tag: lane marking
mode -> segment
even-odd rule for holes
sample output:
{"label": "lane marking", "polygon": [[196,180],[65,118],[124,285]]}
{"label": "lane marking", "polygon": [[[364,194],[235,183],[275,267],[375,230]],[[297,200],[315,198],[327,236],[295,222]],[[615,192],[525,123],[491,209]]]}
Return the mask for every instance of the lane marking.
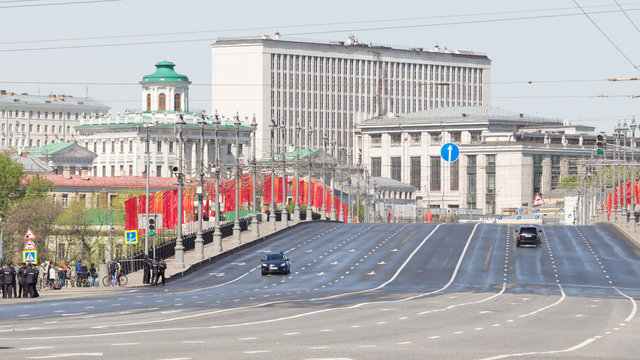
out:
{"label": "lane marking", "polygon": [[39,346],[35,347],[31,347],[19,348],[16,350],[21,351],[37,350],[48,349],[52,349],[55,347],[51,346]]}
{"label": "lane marking", "polygon": [[98,353],[64,353],[41,356],[27,357],[25,358],[28,359],[44,359],[55,358],[74,357],[83,357],[88,356],[95,357],[99,357],[104,356],[102,352]]}

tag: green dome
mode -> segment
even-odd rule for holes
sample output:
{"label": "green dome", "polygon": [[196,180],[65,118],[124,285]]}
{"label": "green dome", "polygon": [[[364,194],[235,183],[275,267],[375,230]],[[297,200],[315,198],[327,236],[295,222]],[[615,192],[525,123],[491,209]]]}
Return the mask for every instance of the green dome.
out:
{"label": "green dome", "polygon": [[144,76],[140,84],[162,82],[175,82],[190,83],[188,77],[184,75],[179,74],[174,71],[175,64],[171,62],[167,61],[162,61],[155,64],[157,70],[152,74]]}

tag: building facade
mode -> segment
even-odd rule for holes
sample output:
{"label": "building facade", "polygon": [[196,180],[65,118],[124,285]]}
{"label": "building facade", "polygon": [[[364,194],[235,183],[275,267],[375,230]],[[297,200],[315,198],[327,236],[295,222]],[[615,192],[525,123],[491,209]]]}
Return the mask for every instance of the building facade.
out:
{"label": "building facade", "polygon": [[[363,122],[358,126],[363,146],[363,165],[373,177],[387,177],[416,187],[416,199],[418,207],[433,208],[459,208],[482,209],[485,214],[508,214],[523,206],[531,206],[536,193],[546,197],[557,187],[562,177],[578,173],[580,160],[591,158],[595,153],[595,136],[593,127],[569,124],[561,120],[535,117],[488,107],[457,107],[430,110],[399,116],[383,116]],[[441,152],[444,145],[449,143],[457,144],[461,153],[455,162],[445,161]]]}
{"label": "building facade", "polygon": [[[96,154],[91,175],[103,177],[126,176],[142,176],[145,172],[147,142],[149,147],[149,175],[156,177],[171,177],[173,166],[179,166],[182,172],[193,175],[197,172],[202,160],[206,166],[218,159],[221,164],[236,164],[236,146],[239,142],[239,161],[244,162],[250,159],[250,151],[252,131],[248,118],[226,118],[190,112],[188,101],[188,87],[190,82],[186,76],[174,72],[174,63],[163,61],[156,64],[156,72],[143,77],[141,83],[141,107],[143,111],[115,115],[92,114],[81,116],[75,130],[78,134],[77,143]],[[180,139],[182,139],[182,164],[179,163]],[[181,118],[186,123],[181,130],[177,124]],[[219,125],[213,125],[216,117],[219,121]],[[218,147],[216,152],[216,138]]]}
{"label": "building facade", "polygon": [[109,110],[108,106],[90,98],[75,97],[66,95],[30,95],[26,93],[19,94],[0,89],[0,146],[7,146],[19,151],[32,147],[38,147],[57,142],[75,141],[77,135],[73,126],[80,124],[80,118],[88,114],[106,114]]}
{"label": "building facade", "polygon": [[[212,108],[224,113],[234,113],[237,109],[257,115],[258,120],[257,150],[261,157],[269,153],[270,125],[272,120],[285,129],[286,135],[277,141],[305,146],[310,131],[311,148],[322,148],[325,136],[329,146],[328,152],[337,158],[348,158],[356,163],[358,144],[353,143],[356,125],[362,121],[388,113],[400,114],[451,106],[478,106],[489,105],[490,60],[486,56],[467,51],[451,51],[437,47],[426,51],[420,48],[403,49],[363,44],[351,36],[346,42],[322,43],[287,41],[280,40],[278,34],[257,39],[219,40],[212,45]],[[302,134],[296,131],[297,126],[301,126]]]}

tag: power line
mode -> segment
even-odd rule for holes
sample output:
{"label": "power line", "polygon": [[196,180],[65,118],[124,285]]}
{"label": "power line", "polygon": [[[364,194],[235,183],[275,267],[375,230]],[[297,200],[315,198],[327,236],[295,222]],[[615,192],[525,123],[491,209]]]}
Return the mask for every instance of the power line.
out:
{"label": "power line", "polygon": [[618,2],[619,1],[615,0],[614,1],[618,7],[623,13],[625,16],[634,27],[638,33],[640,33],[640,29],[630,17],[627,13]]}
{"label": "power line", "polygon": [[[0,6],[0,8],[4,9],[9,8],[18,8],[37,7],[56,6],[63,5],[67,5],[86,4],[91,3],[114,2],[118,2],[123,0],[86,0],[84,1],[74,1],[64,2],[50,3],[34,4],[30,4],[12,5]],[[37,0],[14,0],[12,1],[0,1],[0,3],[5,3],[23,1],[39,1]]]}
{"label": "power line", "polygon": [[[325,34],[393,30],[442,26],[461,25],[515,21],[558,18],[565,17],[580,16],[586,13],[573,13],[542,15],[476,20],[421,24],[403,25],[377,27],[355,28],[338,29],[334,30],[323,30],[282,34],[288,36],[295,36]],[[203,38],[191,39],[162,40],[100,44],[72,45],[28,48],[4,49],[0,49],[0,52],[11,52],[34,51],[75,49],[126,46],[147,45],[177,43],[198,42],[210,42],[212,38]],[[604,10],[591,12],[591,14],[596,14],[617,13],[621,10]],[[228,30],[219,30],[217,31],[202,31],[199,33],[220,32]],[[638,11],[640,8],[626,9],[626,11]],[[254,28],[252,30],[263,29],[269,29],[274,27]],[[169,33],[169,35],[184,35],[181,33]],[[302,27],[308,25],[299,25],[294,27]],[[119,1],[117,0],[100,0],[103,1]],[[92,40],[87,37],[82,40]],[[154,35],[140,35],[143,36],[156,36]],[[235,31],[239,31],[243,29],[235,29]],[[58,41],[54,39],[49,42]],[[355,22],[348,22],[351,24]]]}
{"label": "power line", "polygon": [[620,49],[610,37],[606,35],[606,34],[602,29],[592,18],[580,5],[577,1],[578,0],[573,0],[573,1],[576,5],[591,22],[599,31],[614,47],[636,70],[640,71],[633,61]]}

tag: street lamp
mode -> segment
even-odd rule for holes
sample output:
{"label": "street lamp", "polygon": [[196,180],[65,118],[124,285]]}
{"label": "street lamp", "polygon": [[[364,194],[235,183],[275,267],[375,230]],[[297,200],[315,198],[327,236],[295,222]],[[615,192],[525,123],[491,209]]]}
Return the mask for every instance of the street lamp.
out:
{"label": "street lamp", "polygon": [[254,113],[251,125],[252,131],[252,153],[253,175],[252,183],[253,183],[252,190],[253,188],[253,211],[251,223],[252,227],[252,231],[255,238],[260,238],[259,226],[257,216],[257,208],[256,187],[258,175],[258,166],[256,156],[256,146],[257,124],[255,115]]}
{"label": "street lamp", "polygon": [[149,204],[149,187],[150,173],[149,169],[150,157],[150,149],[149,124],[145,125],[146,131],[146,136],[145,159],[145,171],[146,185],[145,196],[146,200],[145,223],[145,250],[144,254],[149,256]]}
{"label": "street lamp", "polygon": [[312,179],[311,144],[311,135],[312,131],[309,127],[307,135],[307,150],[309,177],[308,184],[307,197],[306,220],[311,221],[313,220],[312,213],[312,209],[311,205],[312,205],[311,193],[312,187],[311,185]]}
{"label": "street lamp", "polygon": [[635,130],[637,127],[634,116],[633,118],[632,116],[632,120],[630,126],[630,127],[632,134],[632,138],[630,142],[631,150],[631,158],[632,162],[635,161],[634,157],[635,147],[636,149],[635,134]]}
{"label": "street lamp", "polygon": [[175,266],[178,268],[184,268],[184,247],[182,243],[183,240],[182,235],[182,214],[183,210],[182,205],[183,177],[182,163],[183,151],[183,142],[182,133],[186,124],[183,114],[179,114],[179,118],[176,122],[176,126],[178,127],[178,133],[179,149],[178,166],[174,167],[174,172],[176,172],[178,177],[178,198],[177,235],[175,249]]}
{"label": "street lamp", "polygon": [[323,202],[322,207],[321,218],[322,220],[326,220],[327,212],[327,206],[326,191],[325,186],[326,188],[327,172],[327,157],[326,148],[328,140],[328,136],[326,132],[325,132],[322,139],[323,139],[323,151],[324,155],[323,160],[324,158],[323,169],[324,174],[323,179],[323,187],[322,191],[323,197]]}
{"label": "street lamp", "polygon": [[223,250],[222,245],[222,237],[219,220],[220,216],[219,190],[220,188],[219,184],[220,174],[219,150],[218,137],[218,132],[220,121],[217,112],[216,112],[212,123],[214,126],[215,160],[213,172],[214,172],[214,192],[215,212],[214,225],[213,242],[214,252],[218,253],[222,253]]}
{"label": "street lamp", "polygon": [[201,130],[200,143],[201,156],[199,170],[199,183],[196,190],[198,197],[198,225],[195,242],[195,259],[200,260],[204,259],[204,244],[202,227],[203,215],[203,207],[204,177],[204,131],[207,124],[206,119],[206,114],[203,110],[197,123],[199,124]]}
{"label": "street lamp", "polygon": [[300,213],[299,194],[300,190],[299,188],[300,180],[299,182],[300,172],[300,148],[299,143],[300,139],[299,135],[301,131],[301,127],[299,122],[298,122],[295,129],[295,146],[297,159],[296,162],[296,173],[295,178],[296,184],[294,212],[294,221],[300,221]]}
{"label": "street lamp", "polygon": [[375,179],[373,182],[373,217],[372,221],[375,222],[376,222],[377,214],[377,197],[378,195],[377,182]]}
{"label": "street lamp", "polygon": [[[336,175],[335,177],[336,162],[333,162],[332,167],[331,165],[332,173],[332,177],[330,183],[329,181],[330,187],[330,197],[331,199],[335,196],[333,189],[335,187],[335,183]],[[334,221],[336,220],[335,199],[333,200],[331,204],[329,212],[330,216],[330,220]],[[335,155],[338,152],[334,152]]]}
{"label": "street lamp", "polygon": [[239,219],[239,198],[240,176],[239,149],[240,145],[239,140],[240,123],[238,114],[236,114],[234,124],[236,132],[236,143],[235,156],[236,160],[235,193],[235,216],[233,230],[233,241],[236,246],[241,245],[241,231]]}
{"label": "street lamp", "polygon": [[352,198],[352,189],[351,168],[351,163],[352,153],[349,149],[347,154],[348,160],[348,170],[349,168],[348,175],[348,189],[349,187],[348,194],[348,212],[347,217],[348,215],[347,222],[349,223],[353,223]]}
{"label": "street lamp", "polygon": [[286,133],[285,122],[283,121],[281,127],[283,136],[282,139],[282,144],[283,148],[282,155],[283,168],[282,185],[283,196],[282,197],[282,205],[281,220],[283,224],[283,227],[288,227],[288,221],[287,198],[287,194],[286,163]]}
{"label": "street lamp", "polygon": [[275,161],[274,152],[274,147],[275,133],[277,126],[273,118],[270,125],[269,125],[271,133],[271,191],[270,212],[269,221],[272,226],[272,230],[276,231],[276,221],[275,214],[276,210],[275,205],[275,172],[274,165]]}

